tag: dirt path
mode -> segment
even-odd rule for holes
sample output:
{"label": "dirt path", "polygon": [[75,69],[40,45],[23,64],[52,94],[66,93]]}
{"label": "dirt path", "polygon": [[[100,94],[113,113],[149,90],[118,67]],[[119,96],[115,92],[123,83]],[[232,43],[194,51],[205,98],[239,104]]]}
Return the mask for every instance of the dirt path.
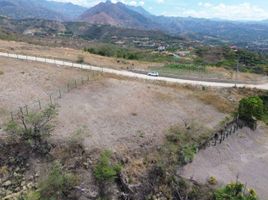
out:
{"label": "dirt path", "polygon": [[238,175],[240,181],[247,184],[247,186],[255,189],[260,197],[261,200],[266,200],[268,196],[268,192],[267,188],[268,182],[268,172],[267,174],[268,166],[268,130],[267,126],[261,126],[254,132],[246,128],[239,131],[238,135],[233,135],[224,142],[216,147],[210,147],[197,155],[193,162],[185,167],[184,168],[181,173],[186,178],[192,178],[204,184],[210,176],[216,177],[219,182],[226,184],[232,181],[235,181]]}
{"label": "dirt path", "polygon": [[[185,84],[195,85],[199,85],[213,87],[233,87],[236,85],[233,83],[227,83],[211,82],[201,81],[189,80],[172,78],[162,77],[153,77],[128,71],[118,70],[107,68],[98,67],[84,64],[76,64],[71,62],[67,62],[60,60],[50,59],[39,57],[28,56],[15,54],[3,53],[0,52],[0,56],[5,57],[13,58],[15,59],[28,60],[38,62],[54,64],[60,66],[66,66],[74,68],[78,68],[82,69],[98,71],[100,72],[114,74],[122,76],[135,78],[148,80],[163,81],[170,83]],[[263,90],[268,90],[268,83],[264,83],[266,84],[255,85],[249,84],[237,84],[236,86],[238,87],[255,88]]]}

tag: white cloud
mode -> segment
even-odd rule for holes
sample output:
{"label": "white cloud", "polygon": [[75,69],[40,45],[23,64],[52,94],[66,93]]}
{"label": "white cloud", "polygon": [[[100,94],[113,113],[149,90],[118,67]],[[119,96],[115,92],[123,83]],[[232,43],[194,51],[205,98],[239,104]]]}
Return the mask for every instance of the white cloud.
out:
{"label": "white cloud", "polygon": [[216,4],[212,4],[207,2],[199,2],[199,8],[197,9],[187,9],[183,10],[182,15],[185,16],[189,16],[203,18],[217,18],[233,20],[256,20],[267,19],[268,17],[268,12],[261,8],[257,6],[253,5],[249,3],[245,3],[228,5],[223,3]]}
{"label": "white cloud", "polygon": [[156,0],[157,3],[164,3],[164,0]]}

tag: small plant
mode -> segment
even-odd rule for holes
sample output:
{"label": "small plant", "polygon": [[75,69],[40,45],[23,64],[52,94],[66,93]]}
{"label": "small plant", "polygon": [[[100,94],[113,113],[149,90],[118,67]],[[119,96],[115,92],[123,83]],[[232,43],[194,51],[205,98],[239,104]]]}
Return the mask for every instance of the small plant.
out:
{"label": "small plant", "polygon": [[214,192],[215,200],[228,200],[226,199],[235,200],[258,200],[257,196],[254,190],[251,190],[253,189],[247,191],[245,185],[237,181],[238,182],[228,184],[223,188],[216,190],[215,194]]}
{"label": "small plant", "polygon": [[47,175],[38,185],[37,189],[35,190],[31,190],[19,199],[22,200],[50,200],[67,199],[67,197],[70,192],[76,184],[78,179],[71,173],[68,173],[62,166],[59,162],[55,162]]}
{"label": "small plant", "polygon": [[0,75],[3,75],[5,73],[2,71],[0,71]]}
{"label": "small plant", "polygon": [[182,156],[180,156],[181,158],[180,159],[183,164],[186,164],[192,162],[196,153],[197,153],[197,149],[195,145],[185,145],[182,149],[180,155]]}
{"label": "small plant", "polygon": [[102,152],[96,166],[95,167],[94,171],[94,175],[97,180],[101,182],[106,181],[113,181],[120,172],[121,170],[121,166],[117,164],[112,164],[111,159],[111,152],[109,151],[106,151]]}
{"label": "small plant", "polygon": [[212,176],[210,178],[209,176],[208,183],[211,185],[216,185],[217,184],[217,180],[216,177]]}
{"label": "small plant", "polygon": [[50,171],[48,174],[47,178],[40,182],[39,187],[38,185],[38,190],[41,196],[40,200],[51,199],[58,199],[66,197],[70,190],[75,186],[77,182],[77,178],[71,173],[66,172],[63,168],[61,164],[59,162],[55,162]]}

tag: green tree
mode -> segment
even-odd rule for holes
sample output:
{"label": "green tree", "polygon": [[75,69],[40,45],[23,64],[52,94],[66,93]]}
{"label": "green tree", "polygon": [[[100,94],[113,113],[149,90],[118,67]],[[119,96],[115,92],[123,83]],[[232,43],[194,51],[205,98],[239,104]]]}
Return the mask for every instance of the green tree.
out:
{"label": "green tree", "polygon": [[253,97],[243,98],[239,103],[239,117],[246,120],[251,120],[253,117],[259,120],[263,118],[262,117],[264,113],[264,105],[263,101],[260,97],[256,96],[251,96]]}

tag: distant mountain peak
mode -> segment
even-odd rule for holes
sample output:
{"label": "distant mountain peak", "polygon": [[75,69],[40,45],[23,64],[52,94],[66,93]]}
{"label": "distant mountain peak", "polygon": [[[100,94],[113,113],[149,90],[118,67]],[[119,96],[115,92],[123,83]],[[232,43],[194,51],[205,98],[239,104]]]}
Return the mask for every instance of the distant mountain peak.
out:
{"label": "distant mountain peak", "polygon": [[150,29],[157,29],[158,25],[145,15],[146,11],[142,8],[138,7],[134,7],[128,6],[120,2],[114,3],[110,1],[105,1],[107,2],[102,2],[84,12],[79,18],[81,21],[85,21],[94,24],[103,24],[120,26],[129,28]]}

